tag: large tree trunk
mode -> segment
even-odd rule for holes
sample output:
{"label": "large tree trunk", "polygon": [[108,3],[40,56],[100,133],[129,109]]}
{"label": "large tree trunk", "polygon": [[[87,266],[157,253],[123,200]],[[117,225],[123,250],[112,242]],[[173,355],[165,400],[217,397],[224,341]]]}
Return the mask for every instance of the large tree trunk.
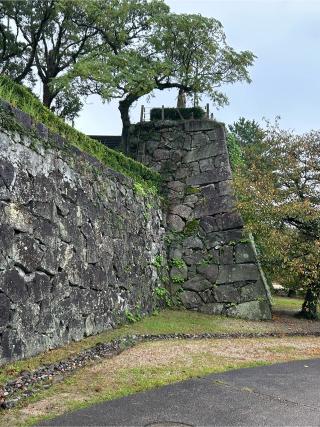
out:
{"label": "large tree trunk", "polygon": [[46,107],[50,109],[52,102],[54,98],[50,87],[49,82],[47,83],[43,83],[43,103]]}
{"label": "large tree trunk", "polygon": [[297,314],[301,317],[308,319],[312,319],[313,320],[318,319],[317,306],[319,301],[320,289],[316,286],[311,286],[307,289],[301,311]]}
{"label": "large tree trunk", "polygon": [[130,94],[123,100],[119,101],[119,106],[118,108],[120,112],[122,123],[121,148],[120,146],[121,150],[124,154],[128,154],[129,150],[129,132],[131,123],[130,120],[129,112],[131,105],[139,98],[135,96]]}
{"label": "large tree trunk", "polygon": [[120,101],[119,103],[119,107],[118,107],[120,112],[122,123],[121,145],[120,147],[122,152],[126,154],[127,154],[128,150],[129,135],[130,123],[131,125],[129,114],[129,107],[124,101]]}

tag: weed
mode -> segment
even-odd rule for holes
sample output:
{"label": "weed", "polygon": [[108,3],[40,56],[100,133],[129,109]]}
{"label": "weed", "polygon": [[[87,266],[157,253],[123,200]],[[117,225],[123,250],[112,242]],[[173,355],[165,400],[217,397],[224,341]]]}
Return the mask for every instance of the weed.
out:
{"label": "weed", "polygon": [[201,191],[199,187],[189,186],[188,186],[185,191],[185,194],[188,195],[198,194]]}
{"label": "weed", "polygon": [[134,323],[141,320],[142,318],[141,314],[139,312],[133,313],[127,309],[125,311],[125,316],[128,322],[130,323]]}
{"label": "weed", "polygon": [[168,290],[162,287],[157,287],[154,292],[157,299],[160,304],[165,306],[166,307],[172,307],[173,303],[169,293]]}
{"label": "weed", "polygon": [[172,282],[175,284],[181,284],[185,282],[185,279],[180,275],[173,275],[171,278]]}
{"label": "weed", "polygon": [[194,219],[187,222],[183,231],[184,235],[189,236],[194,235],[198,233],[200,224],[199,220],[195,219]]}
{"label": "weed", "polygon": [[164,266],[165,262],[165,260],[163,256],[161,255],[157,255],[154,260],[152,264],[152,265],[158,269],[162,268]]}
{"label": "weed", "polygon": [[175,267],[181,270],[185,268],[186,266],[186,265],[183,259],[179,258],[172,258],[170,261],[170,265],[173,267]]}

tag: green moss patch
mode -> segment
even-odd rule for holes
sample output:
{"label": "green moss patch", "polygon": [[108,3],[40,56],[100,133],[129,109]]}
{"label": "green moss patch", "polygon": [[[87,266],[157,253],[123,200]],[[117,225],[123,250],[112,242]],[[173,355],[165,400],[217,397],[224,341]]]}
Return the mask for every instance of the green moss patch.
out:
{"label": "green moss patch", "polygon": [[[94,157],[106,166],[131,178],[145,188],[146,192],[158,192],[160,184],[160,175],[140,163],[133,160],[120,153],[109,148],[73,128],[67,124],[48,109],[25,87],[14,82],[6,76],[0,76],[0,98],[9,103],[14,107],[31,116],[33,121],[44,124],[51,132],[56,133],[66,140],[68,144],[76,147]],[[2,125],[8,127],[12,121],[2,120]]]}

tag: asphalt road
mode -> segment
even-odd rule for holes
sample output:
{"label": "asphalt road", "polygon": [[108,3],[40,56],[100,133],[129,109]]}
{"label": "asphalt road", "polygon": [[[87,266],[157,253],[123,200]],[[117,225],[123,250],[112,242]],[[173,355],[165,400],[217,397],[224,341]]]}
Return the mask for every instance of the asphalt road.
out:
{"label": "asphalt road", "polygon": [[269,366],[236,370],[181,382],[149,391],[95,405],[88,408],[64,415],[40,425],[45,426],[142,426],[155,427],[212,426],[320,426],[320,359],[312,360],[285,363]]}

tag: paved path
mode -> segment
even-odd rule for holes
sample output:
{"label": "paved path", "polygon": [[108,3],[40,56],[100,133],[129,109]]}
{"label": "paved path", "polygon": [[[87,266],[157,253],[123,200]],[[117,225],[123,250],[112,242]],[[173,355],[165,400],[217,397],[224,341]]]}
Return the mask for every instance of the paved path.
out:
{"label": "paved path", "polygon": [[262,367],[236,370],[221,374],[217,374],[181,382],[153,390],[106,402],[72,413],[67,414],[42,425],[59,426],[148,426],[152,427],[187,426],[320,426],[320,359],[286,363]]}

